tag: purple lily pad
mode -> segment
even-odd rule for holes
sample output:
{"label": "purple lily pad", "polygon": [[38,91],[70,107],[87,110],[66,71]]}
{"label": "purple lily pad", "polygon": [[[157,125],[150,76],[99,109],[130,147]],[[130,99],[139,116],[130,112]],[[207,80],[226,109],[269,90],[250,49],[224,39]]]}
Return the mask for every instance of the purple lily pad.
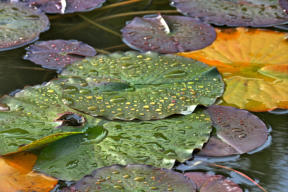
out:
{"label": "purple lily pad", "polygon": [[94,9],[102,6],[102,4],[107,0],[26,0],[30,5],[39,8],[45,12],[48,13],[53,13],[51,14],[60,13],[64,14],[66,13],[83,12],[90,11]]}
{"label": "purple lily pad", "polygon": [[233,107],[221,106],[214,105],[209,107],[207,111],[210,115],[214,126],[217,130],[217,137],[212,137],[205,146],[199,155],[204,156],[227,156],[237,154],[241,154],[249,152],[263,145],[267,141],[268,135],[268,130],[265,124],[258,117],[247,111],[238,109]]}
{"label": "purple lily pad", "polygon": [[82,42],[74,40],[52,40],[50,41],[39,41],[25,49],[27,50],[27,52],[23,59],[29,60],[46,68],[53,69],[61,69],[66,66],[75,62],[83,59],[84,57],[95,56],[96,52],[94,48]]}
{"label": "purple lily pad", "polygon": [[199,172],[187,172],[189,173],[185,173],[184,175],[192,180],[197,186],[198,191],[205,192],[243,192],[243,191],[237,184],[221,175],[211,175]]}
{"label": "purple lily pad", "polygon": [[279,0],[279,3],[281,6],[286,12],[287,14],[288,12],[288,0]]}
{"label": "purple lily pad", "polygon": [[43,13],[41,11],[30,8],[23,4],[19,3],[0,3],[0,51],[8,50],[20,47],[32,42],[38,39],[40,33],[45,31],[49,29],[49,21],[47,16]]}
{"label": "purple lily pad", "polygon": [[63,192],[70,192],[83,191],[87,192],[102,191],[108,191],[112,192],[117,191],[165,191],[190,192],[196,192],[196,186],[190,179],[186,177],[182,174],[166,169],[155,168],[151,166],[143,165],[126,165],[128,166],[113,165],[113,166],[101,168],[96,170],[90,175],[83,178],[68,188],[63,190]]}
{"label": "purple lily pad", "polygon": [[273,0],[274,1],[268,0],[171,0],[171,5],[176,7],[182,14],[188,15],[192,17],[198,18],[204,21],[218,25],[237,26],[243,26],[264,27],[282,24],[288,22],[288,16],[281,6],[280,7],[279,1]]}
{"label": "purple lily pad", "polygon": [[145,16],[142,18],[136,17],[131,21],[122,29],[123,41],[129,46],[134,49],[142,51],[153,51],[161,53],[174,53],[187,51],[191,51],[204,48],[209,45],[214,41],[216,37],[216,33],[213,27],[212,28],[209,24],[205,24],[199,21],[189,17],[181,16],[169,16],[156,15],[152,16]]}

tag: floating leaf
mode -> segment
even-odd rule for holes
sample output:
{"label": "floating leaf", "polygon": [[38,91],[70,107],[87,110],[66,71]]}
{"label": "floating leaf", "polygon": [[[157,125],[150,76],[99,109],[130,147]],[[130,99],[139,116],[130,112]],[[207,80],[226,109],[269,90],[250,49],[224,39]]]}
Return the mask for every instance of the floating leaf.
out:
{"label": "floating leaf", "polygon": [[184,175],[192,180],[197,186],[197,190],[201,192],[243,192],[243,191],[237,184],[221,175],[211,175],[199,172],[187,172],[189,173],[185,173]]}
{"label": "floating leaf", "polygon": [[66,192],[79,191],[92,192],[101,190],[102,191],[108,191],[112,192],[121,191],[166,191],[189,192],[196,192],[195,184],[190,180],[179,173],[175,172],[171,170],[155,168],[150,166],[142,165],[128,165],[124,167],[118,165],[114,165],[110,167],[105,167],[94,171],[91,175],[86,176],[75,184],[63,191]]}
{"label": "floating leaf", "polygon": [[174,53],[186,51],[190,51],[194,50],[201,49],[211,44],[216,38],[216,34],[214,28],[207,24],[201,23],[200,21],[193,19],[189,17],[179,16],[166,16],[159,15],[155,16],[144,16],[143,18],[137,17],[131,21],[122,29],[123,41],[129,46],[135,49],[142,51],[153,51],[161,53]]}
{"label": "floating leaf", "polygon": [[32,6],[34,6],[41,9],[42,10],[47,13],[60,13],[64,14],[66,13],[83,12],[90,11],[94,9],[102,6],[102,4],[107,0],[84,0],[86,1],[80,0],[25,0]]}
{"label": "floating leaf", "polygon": [[[175,117],[174,118],[154,121],[132,122],[112,121],[102,122],[104,128],[99,127],[95,128],[89,128],[87,131],[89,138],[88,139],[83,135],[73,136],[56,142],[45,148],[40,155],[35,168],[37,170],[65,180],[76,180],[87,174],[94,169],[115,164],[120,164],[124,165],[131,164],[146,164],[164,168],[172,168],[176,160],[182,162],[192,157],[192,153],[195,148],[202,148],[203,143],[207,141],[210,135],[211,129],[211,122],[209,116],[200,110],[190,115]],[[105,135],[104,139],[99,141],[99,135]]]}
{"label": "floating leaf", "polygon": [[[95,116],[103,116],[109,119],[118,119],[127,120],[138,119],[142,120],[159,119],[175,114],[191,114],[198,104],[205,105],[210,105],[214,103],[217,97],[221,96],[223,91],[223,84],[220,76],[215,68],[211,68],[202,63],[182,57],[171,55],[159,55],[151,52],[140,54],[133,52],[127,52],[122,54],[103,55],[86,59],[73,65],[67,67],[62,73],[60,77],[63,78],[67,76],[78,76],[84,79],[78,83],[73,82],[69,85],[68,81],[63,87],[63,97],[78,102],[71,102],[68,106],[72,108],[89,114]],[[121,84],[121,89],[113,90],[115,83]],[[103,84],[98,82],[109,82],[104,85],[110,89],[103,90]],[[73,86],[73,92],[69,91]]]}
{"label": "floating leaf", "polygon": [[171,4],[177,8],[181,13],[188,15],[192,17],[198,18],[204,21],[218,25],[237,26],[243,26],[264,27],[276,25],[286,23],[288,22],[288,16],[280,5],[278,0],[171,0]]}
{"label": "floating leaf", "polygon": [[288,12],[287,13],[288,10],[288,1],[286,0],[279,0],[279,3],[282,8],[286,11],[287,14]]}
{"label": "floating leaf", "polygon": [[17,191],[26,192],[48,192],[52,190],[55,186],[57,184],[57,180],[53,178],[38,173],[32,172],[32,168],[37,158],[36,156],[30,153],[21,153],[10,156],[2,157],[0,159],[0,192],[13,192]]}
{"label": "floating leaf", "polygon": [[95,56],[96,52],[94,48],[82,42],[74,40],[64,41],[66,40],[53,40],[49,41],[39,41],[25,49],[27,50],[27,52],[23,59],[29,60],[46,68],[52,69],[56,69],[60,70],[67,65],[81,60],[85,57],[91,56]]}
{"label": "floating leaf", "polygon": [[48,30],[49,26],[49,21],[46,15],[39,11],[28,7],[22,4],[18,3],[0,3],[0,51],[8,50],[20,47],[32,42],[38,39],[39,34],[44,31]]}
{"label": "floating leaf", "polygon": [[249,152],[263,145],[266,141],[268,137],[268,131],[265,124],[256,116],[251,113],[247,111],[225,106],[215,106],[217,105],[207,108],[213,122],[213,126],[217,128],[217,134],[218,138],[213,137],[199,154],[199,155],[210,156],[223,156],[237,154],[241,154]]}
{"label": "floating leaf", "polygon": [[[84,126],[60,126],[62,122],[56,121],[60,114],[67,112],[71,112],[78,113],[64,105],[60,97],[59,90],[60,86],[57,84],[61,82],[56,80],[42,86],[28,87],[22,91],[17,93],[14,97],[7,96],[1,99],[0,102],[10,110],[0,111],[0,142],[4,144],[0,146],[0,154],[4,154],[14,152],[18,150],[18,147],[29,144],[31,144],[23,148],[39,147],[41,145],[46,144],[75,133],[72,132],[81,132],[83,127]],[[43,140],[37,140],[46,137],[48,137]],[[64,131],[66,133],[59,134]]]}
{"label": "floating leaf", "polygon": [[217,30],[218,35],[216,41],[210,46],[202,50],[184,53],[180,53],[180,55],[193,58],[199,60],[212,66],[217,66],[217,68],[223,75],[226,85],[226,89],[223,98],[226,103],[239,108],[246,109],[253,111],[266,111],[278,108],[288,109],[288,92],[287,88],[288,84],[288,76],[287,69],[288,55],[284,53],[288,50],[287,33],[278,32],[267,30],[240,28],[236,29],[227,29]]}

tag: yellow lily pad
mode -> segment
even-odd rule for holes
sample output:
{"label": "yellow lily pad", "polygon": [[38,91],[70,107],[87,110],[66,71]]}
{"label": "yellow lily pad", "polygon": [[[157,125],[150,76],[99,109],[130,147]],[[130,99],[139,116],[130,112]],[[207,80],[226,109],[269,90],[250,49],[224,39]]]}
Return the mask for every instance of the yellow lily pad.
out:
{"label": "yellow lily pad", "polygon": [[191,52],[179,53],[179,55],[192,58],[203,62],[211,66],[216,66],[224,78],[226,85],[226,89],[223,96],[225,104],[256,112],[273,110],[277,108],[288,109],[288,53],[287,55],[288,48],[287,33],[261,29],[235,28],[237,29],[217,29],[217,39],[212,45],[201,50]]}

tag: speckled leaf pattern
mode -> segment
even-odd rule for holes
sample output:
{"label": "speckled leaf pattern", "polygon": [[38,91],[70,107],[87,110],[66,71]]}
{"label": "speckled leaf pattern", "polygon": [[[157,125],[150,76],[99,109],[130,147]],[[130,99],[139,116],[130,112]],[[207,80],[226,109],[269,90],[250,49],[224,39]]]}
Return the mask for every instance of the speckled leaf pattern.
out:
{"label": "speckled leaf pattern", "polygon": [[[138,119],[142,120],[159,119],[175,114],[190,114],[198,104],[208,106],[214,103],[217,97],[221,96],[224,88],[221,77],[216,69],[209,67],[202,63],[177,56],[171,55],[159,55],[155,53],[149,53],[139,54],[135,52],[127,52],[123,54],[114,54],[107,56],[103,55],[87,59],[66,68],[62,73],[62,77],[69,76],[81,76],[85,82],[78,84],[74,82],[67,88],[68,94],[63,93],[64,98],[75,101],[68,105],[70,107],[94,116],[103,116],[109,119],[118,119],[127,120]],[[106,82],[107,85],[120,82],[124,85],[122,90],[102,90],[103,84],[99,82]]]}
{"label": "speckled leaf pattern", "polygon": [[226,84],[226,88],[223,97],[226,104],[240,108],[256,112],[272,110],[278,108],[288,109],[288,73],[287,69],[288,55],[284,53],[288,51],[287,33],[279,32],[268,30],[241,28],[235,29],[217,29],[217,38],[212,45],[201,50],[192,52],[180,53],[180,55],[192,58],[203,62],[211,66],[216,66],[219,71],[223,76]]}
{"label": "speckled leaf pattern", "polygon": [[[68,180],[77,180],[94,169],[115,164],[147,164],[162,168],[172,168],[176,160],[182,162],[192,157],[192,153],[195,148],[201,148],[203,144],[208,140],[211,130],[211,121],[209,115],[201,110],[190,115],[175,117],[168,119],[153,121],[129,122],[120,122],[114,121],[103,123],[104,131],[98,127],[98,131],[95,129],[90,130],[93,132],[97,131],[97,136],[105,134],[105,129],[109,134],[100,142],[96,142],[92,139],[81,141],[81,136],[75,136],[59,141],[44,149],[40,156],[36,165],[36,169],[61,179]],[[72,143],[79,146],[76,151],[75,146],[68,146]],[[89,135],[94,135],[90,132]]]}
{"label": "speckled leaf pattern", "polygon": [[[60,114],[68,111],[75,112],[71,109],[67,108],[64,104],[60,104],[61,100],[59,96],[59,85],[57,85],[58,81],[53,81],[43,86],[39,86],[29,87],[18,93],[14,97],[6,96],[1,99],[0,102],[2,106],[6,105],[6,110],[0,112],[0,140],[3,145],[0,146],[0,154],[4,154],[17,151],[18,147],[31,143],[35,141],[37,145],[41,145],[35,140],[37,140],[55,133],[66,132],[82,132],[82,127],[72,127],[67,126],[59,127],[62,123],[56,121]],[[52,142],[55,138],[51,140],[47,140],[42,144]]]}
{"label": "speckled leaf pattern", "polygon": [[204,21],[218,25],[237,26],[243,26],[264,27],[276,25],[286,23],[288,22],[288,16],[280,5],[278,0],[171,0],[171,4],[177,8],[180,12],[190,16],[198,18]]}
{"label": "speckled leaf pattern", "polygon": [[213,27],[212,28],[209,24],[205,24],[197,20],[190,17],[180,16],[176,16],[159,15],[155,16],[144,16],[143,18],[137,17],[130,21],[126,25],[122,30],[123,41],[129,46],[134,49],[142,51],[153,51],[161,53],[174,53],[186,51],[190,51],[200,49],[205,47],[209,45],[214,41],[216,37],[216,33]]}
{"label": "speckled leaf pattern", "polygon": [[41,9],[42,10],[47,13],[53,13],[51,14],[59,13],[64,14],[69,13],[90,11],[94,9],[102,6],[102,5],[106,0],[58,0],[27,0],[25,1],[29,3],[29,5],[34,6]]}
{"label": "speckled leaf pattern", "polygon": [[51,69],[55,69],[60,70],[65,67],[65,66],[81,60],[86,57],[91,56],[95,56],[96,52],[94,48],[82,42],[75,40],[52,40],[50,41],[38,41],[34,44],[26,48],[27,52],[23,59],[29,60],[35,63],[40,65],[45,68]]}
{"label": "speckled leaf pattern", "polygon": [[129,192],[144,191],[166,191],[189,192],[196,192],[196,188],[194,183],[183,175],[179,173],[170,170],[164,169],[155,168],[150,166],[142,165],[130,165],[124,166],[114,165],[110,167],[105,167],[94,171],[91,175],[86,176],[75,184],[68,188],[63,190],[63,192],[70,192],[77,191],[82,192],[111,191],[109,192],[125,191]]}
{"label": "speckled leaf pattern", "polygon": [[49,27],[49,21],[47,16],[38,10],[33,9],[26,6],[20,3],[0,3],[0,51],[8,50],[20,47],[37,40],[40,33],[47,30]]}

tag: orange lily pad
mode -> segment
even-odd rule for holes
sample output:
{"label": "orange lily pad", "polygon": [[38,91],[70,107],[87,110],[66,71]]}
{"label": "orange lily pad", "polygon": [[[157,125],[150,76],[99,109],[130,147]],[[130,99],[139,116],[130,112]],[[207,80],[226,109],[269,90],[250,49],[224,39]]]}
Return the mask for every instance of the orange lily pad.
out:
{"label": "orange lily pad", "polygon": [[190,52],[179,53],[179,55],[192,58],[203,62],[211,66],[216,66],[224,78],[226,85],[226,89],[223,96],[224,104],[226,105],[235,106],[239,108],[257,112],[273,110],[277,108],[288,109],[288,52],[288,33],[274,31],[261,29],[235,28],[237,29],[217,29],[217,38],[212,45],[201,50]]}
{"label": "orange lily pad", "polygon": [[44,175],[39,173],[33,172],[32,169],[37,159],[37,156],[31,153],[24,152],[0,158],[0,191],[3,192],[32,192],[30,191],[37,192],[49,192],[54,188],[58,181],[55,179]]}

